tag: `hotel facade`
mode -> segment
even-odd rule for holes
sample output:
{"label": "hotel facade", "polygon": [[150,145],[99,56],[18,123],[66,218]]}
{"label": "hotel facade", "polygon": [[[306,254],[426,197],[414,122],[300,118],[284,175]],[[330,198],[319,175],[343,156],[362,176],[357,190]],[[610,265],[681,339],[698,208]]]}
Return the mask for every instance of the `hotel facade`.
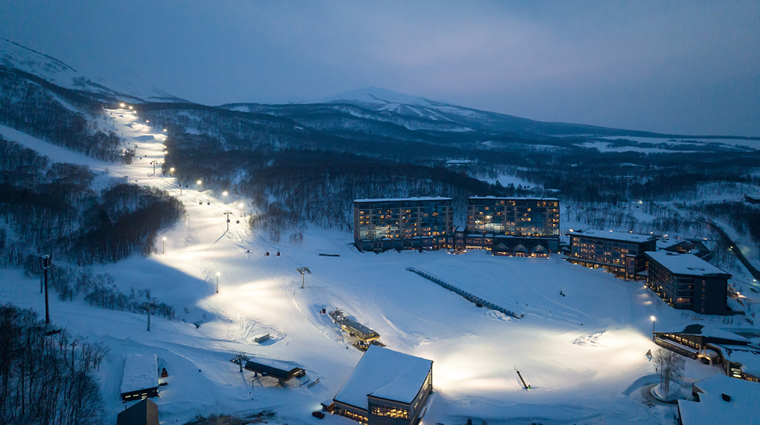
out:
{"label": "hotel facade", "polygon": [[486,197],[470,197],[468,201],[466,227],[455,232],[455,248],[459,250],[474,249],[482,249],[491,250],[494,255],[503,255],[525,257],[543,257],[559,250],[559,231],[560,225],[559,200],[555,198],[496,197],[488,196]]}
{"label": "hotel facade", "polygon": [[452,199],[443,197],[423,197],[413,198],[356,199],[353,204],[354,226],[354,244],[361,251],[374,251],[378,252],[392,249],[403,250],[411,249],[420,250],[434,250],[451,247],[453,243],[453,224]]}
{"label": "hotel facade", "polygon": [[647,286],[672,307],[679,309],[686,309],[705,314],[730,314],[727,304],[727,282],[731,275],[699,258],[691,254],[681,254],[668,251],[646,252],[648,264]]}
{"label": "hotel facade", "polygon": [[606,232],[599,230],[588,230],[569,233],[570,243],[570,250],[567,260],[572,263],[592,268],[603,268],[619,277],[626,279],[635,279],[642,276],[638,273],[646,271],[646,258],[644,254],[647,251],[655,251],[657,238],[652,236],[618,232]]}

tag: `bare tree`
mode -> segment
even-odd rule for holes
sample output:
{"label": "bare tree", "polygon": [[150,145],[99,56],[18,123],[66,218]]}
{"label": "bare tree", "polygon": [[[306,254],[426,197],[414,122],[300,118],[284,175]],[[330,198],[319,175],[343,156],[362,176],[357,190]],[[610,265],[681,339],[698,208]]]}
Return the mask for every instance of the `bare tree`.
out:
{"label": "bare tree", "polygon": [[685,361],[684,357],[670,350],[659,348],[654,354],[653,358],[655,367],[660,379],[660,385],[666,395],[669,391],[671,381],[681,377],[685,366]]}

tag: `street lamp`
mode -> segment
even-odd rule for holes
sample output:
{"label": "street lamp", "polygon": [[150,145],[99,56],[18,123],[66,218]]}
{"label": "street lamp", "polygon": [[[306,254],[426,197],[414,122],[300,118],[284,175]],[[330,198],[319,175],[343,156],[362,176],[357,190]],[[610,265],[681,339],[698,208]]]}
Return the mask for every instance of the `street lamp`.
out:
{"label": "street lamp", "polygon": [[650,320],[651,318],[653,328],[652,335],[653,340],[654,340],[655,334],[655,326],[656,320],[655,316],[650,316]]}
{"label": "street lamp", "polygon": [[219,277],[221,273],[219,272],[217,272],[216,275],[216,292],[218,295],[219,291]]}
{"label": "street lamp", "polygon": [[243,203],[239,203],[238,205],[240,209],[240,214],[242,218],[244,216],[244,212],[243,207],[244,209],[244,205]]}
{"label": "street lamp", "polygon": [[149,120],[145,119],[147,120],[144,122],[149,123]]}
{"label": "street lamp", "polygon": [[171,167],[169,171],[170,171],[170,175],[174,173],[175,169],[174,167]]}
{"label": "street lamp", "polygon": [[225,204],[227,204],[227,199],[228,193],[227,191],[223,191],[222,195],[223,195],[225,200]]}
{"label": "street lamp", "polygon": [[125,103],[120,103],[120,107],[123,108],[126,106]]}
{"label": "street lamp", "polygon": [[131,106],[127,107],[131,110],[133,109],[133,106],[129,105]]}
{"label": "street lamp", "polygon": [[162,240],[162,254],[165,254],[165,242],[167,238],[165,237],[163,237]]}

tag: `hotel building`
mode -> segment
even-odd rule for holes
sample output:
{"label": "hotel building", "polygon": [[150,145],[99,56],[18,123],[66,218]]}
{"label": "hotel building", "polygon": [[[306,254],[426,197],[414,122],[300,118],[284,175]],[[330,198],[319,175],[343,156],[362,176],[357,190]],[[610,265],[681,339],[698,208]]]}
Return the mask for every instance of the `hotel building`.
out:
{"label": "hotel building", "polygon": [[659,251],[655,252],[646,252],[648,263],[648,269],[647,286],[671,306],[678,309],[686,309],[705,314],[726,314],[730,312],[727,306],[727,282],[731,275],[699,258],[691,254],[680,254],[668,251]]}
{"label": "hotel building", "polygon": [[559,200],[554,198],[489,197],[470,197],[468,203],[466,228],[456,232],[455,241],[456,249],[489,249],[496,255],[525,256],[546,256],[551,252],[559,252]]}
{"label": "hotel building", "polygon": [[452,199],[441,197],[358,199],[353,202],[354,227],[354,244],[361,251],[383,251],[391,249],[420,249],[433,250],[450,247],[453,243],[453,224]]}
{"label": "hotel building", "polygon": [[644,255],[645,251],[655,251],[657,237],[630,233],[612,232],[605,232],[600,230],[574,231],[569,234],[570,240],[570,251],[567,260],[575,264],[579,264],[592,268],[604,268],[619,277],[626,279],[637,279],[637,274],[646,270],[646,259]]}

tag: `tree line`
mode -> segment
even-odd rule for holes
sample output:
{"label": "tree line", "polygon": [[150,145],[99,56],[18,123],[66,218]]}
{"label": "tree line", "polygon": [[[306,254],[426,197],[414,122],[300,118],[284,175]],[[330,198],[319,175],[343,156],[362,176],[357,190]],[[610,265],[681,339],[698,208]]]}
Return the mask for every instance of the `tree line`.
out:
{"label": "tree line", "polygon": [[43,424],[82,425],[103,423],[103,402],[95,375],[108,354],[108,350],[100,343],[94,344],[49,325],[38,318],[36,312],[7,304],[0,307],[0,424]]}

